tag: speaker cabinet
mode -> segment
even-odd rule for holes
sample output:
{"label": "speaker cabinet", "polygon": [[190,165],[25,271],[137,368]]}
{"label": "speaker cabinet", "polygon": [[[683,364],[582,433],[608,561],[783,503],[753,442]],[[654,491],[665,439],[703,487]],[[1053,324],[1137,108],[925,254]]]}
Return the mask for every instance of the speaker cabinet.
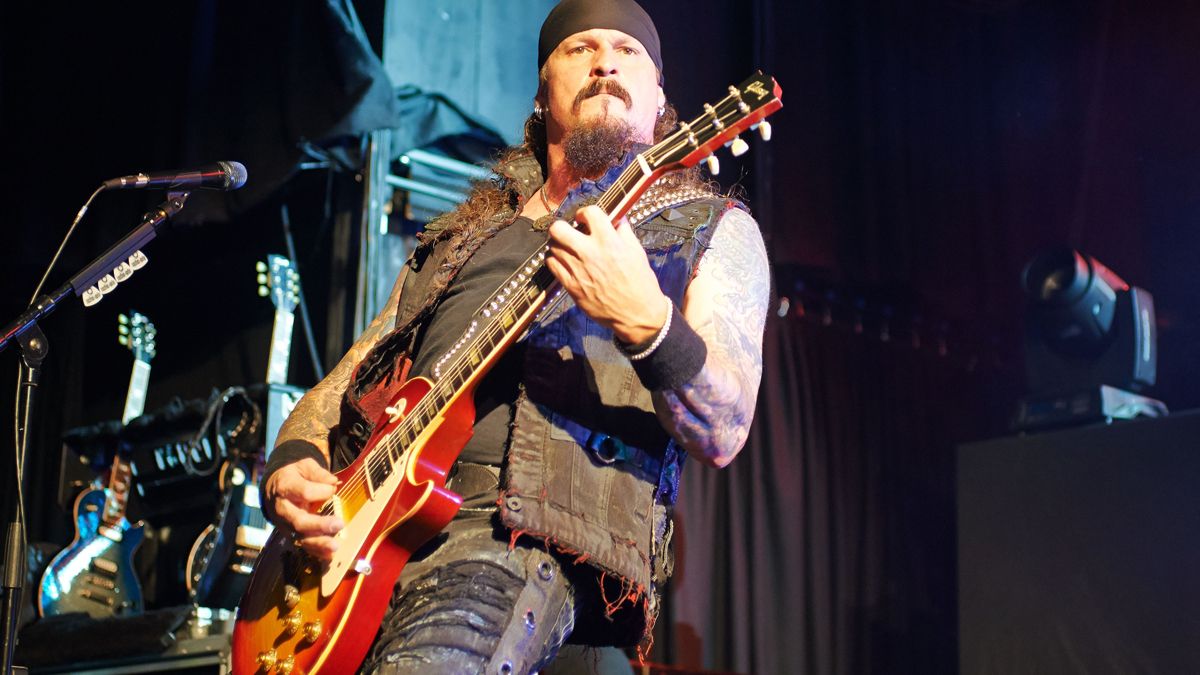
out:
{"label": "speaker cabinet", "polygon": [[1160,418],[1128,421],[971,443],[958,448],[957,493],[959,652],[961,673],[1200,673],[1200,412],[1191,411]]}

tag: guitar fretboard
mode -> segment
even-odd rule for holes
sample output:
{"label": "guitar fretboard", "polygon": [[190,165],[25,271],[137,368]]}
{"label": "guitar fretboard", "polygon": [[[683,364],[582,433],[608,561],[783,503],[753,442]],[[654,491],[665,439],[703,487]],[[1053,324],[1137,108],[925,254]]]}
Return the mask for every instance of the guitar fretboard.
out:
{"label": "guitar fretboard", "polygon": [[113,461],[107,488],[102,520],[105,524],[111,527],[117,527],[124,518],[132,476],[130,465],[117,454]]}
{"label": "guitar fretboard", "polygon": [[276,309],[273,326],[267,376],[267,384],[286,384],[287,382],[290,354],[294,322],[294,314],[288,310]]}
{"label": "guitar fretboard", "polygon": [[126,400],[122,417],[122,424],[126,424],[132,419],[141,415],[144,410],[150,372],[150,363],[135,358]]}

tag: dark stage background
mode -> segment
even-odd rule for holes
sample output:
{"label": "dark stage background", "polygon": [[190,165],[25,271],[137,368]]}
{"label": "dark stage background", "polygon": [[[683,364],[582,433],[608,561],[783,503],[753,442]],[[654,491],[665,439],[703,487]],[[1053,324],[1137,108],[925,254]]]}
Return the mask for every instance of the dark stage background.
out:
{"label": "dark stage background", "polygon": [[[774,117],[775,139],[739,161],[724,157],[723,181],[742,185],[767,237],[784,312],[769,322],[760,409],[750,444],[729,471],[690,466],[682,500],[680,565],[652,659],[659,661],[759,673],[955,672],[954,445],[1003,433],[1022,386],[1020,269],[1033,254],[1056,243],[1079,247],[1155,297],[1160,331],[1159,384],[1151,393],[1176,411],[1200,406],[1200,321],[1192,276],[1200,267],[1200,4],[1193,2],[954,0],[908,2],[645,0],[662,33],[667,91],[684,116],[759,66],[783,85],[785,108]],[[357,129],[379,117],[344,117],[356,102],[379,96],[369,83],[371,68],[336,68],[346,37],[333,20],[341,4],[192,2],[111,4],[5,3],[0,27],[0,120],[5,148],[0,321],[20,313],[75,212],[100,180],[135,172],[233,158],[248,165],[252,190],[231,203],[188,206],[213,221],[176,229],[146,249],[151,264],[92,310],[70,300],[43,324],[51,345],[26,481],[31,538],[66,543],[69,519],[54,506],[61,430],[120,416],[130,359],[115,341],[116,314],[132,307],[152,316],[160,335],[147,408],[264,378],[272,307],[255,293],[253,263],[269,252],[283,252],[279,207],[289,206],[324,366],[349,338],[345,295],[352,290],[356,242],[338,239],[337,215],[353,208],[360,189],[350,173],[295,172],[297,140],[329,141],[353,158]],[[162,195],[135,191],[102,195],[85,218],[48,283],[53,289],[131,228]],[[11,410],[17,353],[0,354],[0,410]],[[354,3],[367,34],[379,50],[383,2]],[[292,382],[310,386],[315,376],[298,330],[292,360]],[[11,448],[11,416],[4,415],[2,439]],[[13,456],[6,450],[2,473],[9,486]]]}

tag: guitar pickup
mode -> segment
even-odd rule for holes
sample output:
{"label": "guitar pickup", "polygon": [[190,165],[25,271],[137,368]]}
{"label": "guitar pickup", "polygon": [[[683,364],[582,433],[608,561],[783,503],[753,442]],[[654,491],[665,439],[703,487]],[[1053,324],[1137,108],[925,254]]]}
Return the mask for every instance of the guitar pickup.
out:
{"label": "guitar pickup", "polygon": [[99,534],[115,542],[121,542],[123,538],[123,534],[119,529],[106,526],[101,526],[97,529]]}
{"label": "guitar pickup", "polygon": [[236,545],[245,547],[259,549],[263,548],[270,534],[270,529],[264,528],[257,528],[246,526],[242,526],[237,528],[236,539]]}
{"label": "guitar pickup", "polygon": [[118,571],[118,567],[116,563],[103,558],[93,558],[91,562],[93,569],[115,576]]}
{"label": "guitar pickup", "polygon": [[114,607],[114,601],[111,596],[97,594],[85,589],[80,592],[80,596],[84,598],[110,607]]}
{"label": "guitar pickup", "polygon": [[87,583],[107,590],[114,591],[116,590],[116,582],[111,579],[92,574],[88,574],[86,578]]}

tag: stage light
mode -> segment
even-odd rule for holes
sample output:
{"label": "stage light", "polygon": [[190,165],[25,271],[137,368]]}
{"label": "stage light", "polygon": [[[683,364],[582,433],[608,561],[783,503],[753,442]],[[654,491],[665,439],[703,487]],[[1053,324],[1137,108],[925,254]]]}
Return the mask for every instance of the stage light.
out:
{"label": "stage light", "polygon": [[1094,258],[1073,249],[1054,249],[1037,255],[1026,265],[1021,278],[1028,300],[1025,341],[1026,372],[1029,395],[1020,402],[1015,427],[1025,429],[1166,414],[1163,403],[1135,393],[1153,385],[1156,379],[1157,349],[1152,295],[1143,289],[1131,286]]}

